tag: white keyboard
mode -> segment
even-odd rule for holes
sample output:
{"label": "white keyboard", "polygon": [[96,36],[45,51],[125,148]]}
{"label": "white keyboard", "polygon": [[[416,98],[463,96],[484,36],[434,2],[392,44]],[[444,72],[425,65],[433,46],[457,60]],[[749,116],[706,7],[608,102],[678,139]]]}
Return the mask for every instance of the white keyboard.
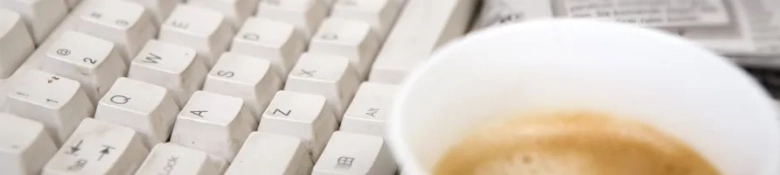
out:
{"label": "white keyboard", "polygon": [[414,66],[426,60],[429,54],[440,45],[466,33],[476,4],[474,0],[185,0],[49,0],[0,0],[0,106],[0,175],[42,174],[47,175],[213,175],[221,174],[306,175],[392,175],[400,172],[383,139],[385,119],[397,85]]}
{"label": "white keyboard", "polygon": [[[415,66],[423,63],[436,48],[463,35],[469,30],[478,0],[0,0],[0,107],[0,175],[44,174],[49,175],[148,175],[280,174],[289,175],[387,175],[401,173],[383,141],[385,119],[397,86]],[[695,5],[707,5],[703,12],[692,15],[700,21],[691,22],[667,21],[647,21],[647,25],[683,35],[729,56],[749,58],[763,64],[780,57],[780,0],[685,0]],[[486,4],[476,23],[478,28],[497,23],[556,17],[591,17],[615,7],[591,5],[623,0],[485,0]],[[678,0],[657,0],[652,8],[673,9],[662,4]],[[630,23],[636,16],[620,19]]]}

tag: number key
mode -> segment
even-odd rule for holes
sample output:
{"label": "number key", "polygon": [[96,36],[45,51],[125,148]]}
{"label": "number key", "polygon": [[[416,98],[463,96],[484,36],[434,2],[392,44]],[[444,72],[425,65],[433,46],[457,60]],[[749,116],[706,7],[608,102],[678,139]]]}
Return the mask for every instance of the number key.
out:
{"label": "number key", "polygon": [[8,109],[10,113],[37,121],[42,123],[48,133],[58,145],[67,139],[76,128],[81,120],[92,116],[94,107],[87,96],[80,87],[80,84],[76,81],[49,73],[32,69],[21,76],[15,84],[15,89],[9,93]]}
{"label": "number key", "polygon": [[267,0],[260,3],[259,4],[256,17],[263,18],[289,23],[294,25],[297,31],[301,33],[307,41],[310,38],[322,21],[324,17],[328,16],[328,6],[326,2],[322,0]]}
{"label": "number key", "polygon": [[59,75],[68,78],[73,79],[80,82],[84,90],[94,103],[100,98],[114,82],[117,78],[125,76],[127,69],[126,65],[116,50],[113,43],[99,38],[78,32],[69,31],[61,35],[63,36],[50,46],[42,63],[41,70]]}
{"label": "number key", "polygon": [[142,6],[135,3],[124,1],[103,1],[90,12],[85,13],[80,17],[80,21],[77,30],[115,43],[118,51],[123,55],[125,63],[132,59],[146,42],[154,37],[157,32],[153,22],[152,16]]}

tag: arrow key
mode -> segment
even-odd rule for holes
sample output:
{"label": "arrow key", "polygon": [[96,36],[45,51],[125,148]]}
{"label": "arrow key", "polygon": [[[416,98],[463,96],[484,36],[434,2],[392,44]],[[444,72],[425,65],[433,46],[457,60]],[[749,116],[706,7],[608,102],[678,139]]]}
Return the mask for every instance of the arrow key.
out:
{"label": "arrow key", "polygon": [[42,174],[46,175],[55,174],[59,175],[66,174],[83,174],[87,175],[96,174],[113,174],[122,175],[134,172],[140,165],[148,153],[148,149],[143,145],[140,135],[130,128],[101,121],[90,118],[85,118],[71,136],[44,167]]}

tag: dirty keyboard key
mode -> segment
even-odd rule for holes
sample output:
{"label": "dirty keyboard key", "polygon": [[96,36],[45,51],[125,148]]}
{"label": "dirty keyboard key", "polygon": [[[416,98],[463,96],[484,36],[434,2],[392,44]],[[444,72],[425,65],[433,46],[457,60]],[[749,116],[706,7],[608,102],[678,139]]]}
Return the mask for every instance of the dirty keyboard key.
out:
{"label": "dirty keyboard key", "polygon": [[262,18],[250,18],[244,24],[238,33],[234,38],[231,47],[231,52],[239,53],[270,61],[274,70],[284,80],[292,67],[297,61],[299,57],[303,52],[306,46],[305,40],[302,33],[296,31],[293,25],[283,22]]}
{"label": "dirty keyboard key", "polygon": [[151,39],[132,62],[128,75],[129,78],[135,79],[167,88],[179,106],[183,106],[194,91],[201,89],[205,76],[208,72],[206,65],[196,58],[196,51],[190,48],[178,45]]}
{"label": "dirty keyboard key", "polygon": [[0,113],[0,141],[0,162],[3,163],[2,167],[3,174],[14,175],[40,174],[42,168],[47,161],[53,156],[57,149],[49,134],[45,131],[44,127],[41,123],[6,113]]}
{"label": "dirty keyboard key", "polygon": [[340,18],[358,21],[366,23],[370,25],[375,34],[377,34],[379,40],[383,41],[389,33],[396,18],[400,11],[403,4],[397,0],[338,0],[335,4],[332,10],[331,17]]}
{"label": "dirty keyboard key", "polygon": [[314,167],[312,175],[350,175],[354,174],[379,175],[393,175],[396,171],[396,166],[390,153],[382,137],[338,131],[333,134],[323,153],[317,161]]}
{"label": "dirty keyboard key", "polygon": [[127,65],[117,50],[114,44],[109,41],[86,34],[78,32],[68,31],[51,46],[46,53],[46,57],[42,62],[41,70],[72,79],[80,82],[81,86],[94,103],[105,94],[117,78],[125,76],[127,72]]}
{"label": "dirty keyboard key", "polygon": [[227,50],[234,34],[233,30],[222,14],[218,12],[189,5],[178,5],[167,20],[162,24],[159,36],[159,40],[193,48],[198,52],[197,58],[210,67],[215,64],[220,55]]}
{"label": "dirty keyboard key", "polygon": [[260,174],[289,175],[310,175],[313,164],[310,156],[305,145],[301,139],[296,137],[283,135],[259,132],[255,132],[251,134],[242,147],[234,161],[227,170],[226,175]]}
{"label": "dirty keyboard key", "polygon": [[81,88],[79,83],[73,80],[42,71],[34,70],[30,70],[22,75],[22,79],[15,84],[15,89],[9,93],[8,112],[22,117],[31,119],[42,123],[45,127],[48,133],[53,139],[58,146],[68,138],[78,126],[82,119],[91,117],[94,111],[94,107],[87,96]]}
{"label": "dirty keyboard key", "polygon": [[146,159],[135,174],[136,175],[218,175],[222,173],[227,166],[227,162],[223,159],[212,156],[203,151],[185,147],[172,143],[161,143],[154,146],[154,147]]}
{"label": "dirty keyboard key", "polygon": [[316,29],[327,15],[329,6],[321,0],[264,0],[259,3],[256,16],[260,18],[264,18],[279,21],[286,22],[294,25],[299,32],[308,40],[314,33]]}
{"label": "dirty keyboard key", "polygon": [[243,106],[243,101],[241,98],[228,96],[204,91],[196,91],[188,103],[182,109],[178,116],[173,129],[170,142],[196,149],[201,150],[224,159],[230,162],[234,158],[247,136],[257,128],[257,121]]}
{"label": "dirty keyboard key", "polygon": [[320,95],[327,97],[327,103],[331,110],[336,116],[337,121],[341,121],[341,116],[344,112],[351,101],[361,81],[357,75],[356,71],[345,57],[325,54],[304,53],[301,57],[288,78],[286,82],[284,90]]}
{"label": "dirty keyboard key", "polygon": [[[57,26],[63,18],[67,16],[67,12],[68,8],[62,0],[26,0],[22,1],[16,0],[4,0],[0,2],[0,8],[6,8],[19,14],[23,18],[32,37],[37,45],[41,44]],[[72,0],[64,0],[68,2]]]}
{"label": "dirty keyboard key", "polygon": [[35,48],[33,41],[20,15],[14,12],[0,8],[0,47],[0,64],[0,78],[7,78],[26,60],[29,55]]}
{"label": "dirty keyboard key", "polygon": [[165,88],[140,81],[122,77],[117,80],[114,85],[102,99],[98,103],[95,115],[95,119],[109,122],[115,124],[125,126],[133,129],[143,136],[142,139],[146,147],[150,148],[156,144],[167,141],[171,131],[179,109]]}
{"label": "dirty keyboard key", "polygon": [[258,128],[258,131],[292,136],[300,138],[306,143],[307,149],[311,155],[312,160],[316,160],[320,155],[331,135],[337,128],[337,124],[333,114],[325,104],[325,98],[321,96],[288,91],[278,91],[265,112]]}
{"label": "dirty keyboard key", "polygon": [[324,21],[311,41],[309,48],[308,53],[327,54],[342,56],[348,58],[350,62],[356,69],[361,80],[365,79],[368,75],[369,70],[376,54],[381,44],[377,35],[371,29],[370,25],[366,23],[337,18],[329,18]]}
{"label": "dirty keyboard key", "polygon": [[343,131],[373,135],[383,137],[385,134],[385,123],[395,94],[398,88],[397,85],[368,82],[362,83],[349,107],[344,115],[341,124],[340,130]]}
{"label": "dirty keyboard key", "polygon": [[148,149],[143,144],[139,135],[130,128],[125,127],[89,118],[83,120],[72,136],[68,139],[50,161],[45,165],[42,175],[101,175],[105,174],[120,175],[131,175],[140,165],[148,153]]}
{"label": "dirty keyboard key", "polygon": [[77,31],[85,33],[113,42],[117,51],[123,56],[125,63],[129,63],[148,40],[152,39],[156,36],[157,28],[154,23],[151,15],[145,10],[143,6],[128,1],[108,0],[102,2],[89,12],[82,14]]}
{"label": "dirty keyboard key", "polygon": [[269,61],[239,54],[228,52],[223,54],[219,61],[213,68],[209,74],[202,90],[220,94],[243,98],[244,102],[244,107],[249,110],[258,122],[262,113],[268,105],[276,92],[281,88],[282,82],[276,72],[272,70],[271,65]]}

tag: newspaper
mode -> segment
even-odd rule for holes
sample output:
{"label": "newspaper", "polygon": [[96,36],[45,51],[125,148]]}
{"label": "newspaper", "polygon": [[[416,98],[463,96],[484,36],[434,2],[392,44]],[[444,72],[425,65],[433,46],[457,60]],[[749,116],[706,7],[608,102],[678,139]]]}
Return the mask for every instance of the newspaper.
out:
{"label": "newspaper", "polygon": [[529,20],[549,18],[587,18],[601,20],[609,20],[634,24],[655,28],[690,39],[716,52],[732,59],[743,66],[772,68],[780,71],[780,0],[483,0],[483,5],[474,27],[478,30],[486,27]]}
{"label": "newspaper", "polygon": [[722,1],[718,0],[569,0],[564,3],[566,12],[568,17],[579,18],[593,18],[611,20],[640,25],[651,27],[679,27],[727,25],[730,21],[728,14]]}

